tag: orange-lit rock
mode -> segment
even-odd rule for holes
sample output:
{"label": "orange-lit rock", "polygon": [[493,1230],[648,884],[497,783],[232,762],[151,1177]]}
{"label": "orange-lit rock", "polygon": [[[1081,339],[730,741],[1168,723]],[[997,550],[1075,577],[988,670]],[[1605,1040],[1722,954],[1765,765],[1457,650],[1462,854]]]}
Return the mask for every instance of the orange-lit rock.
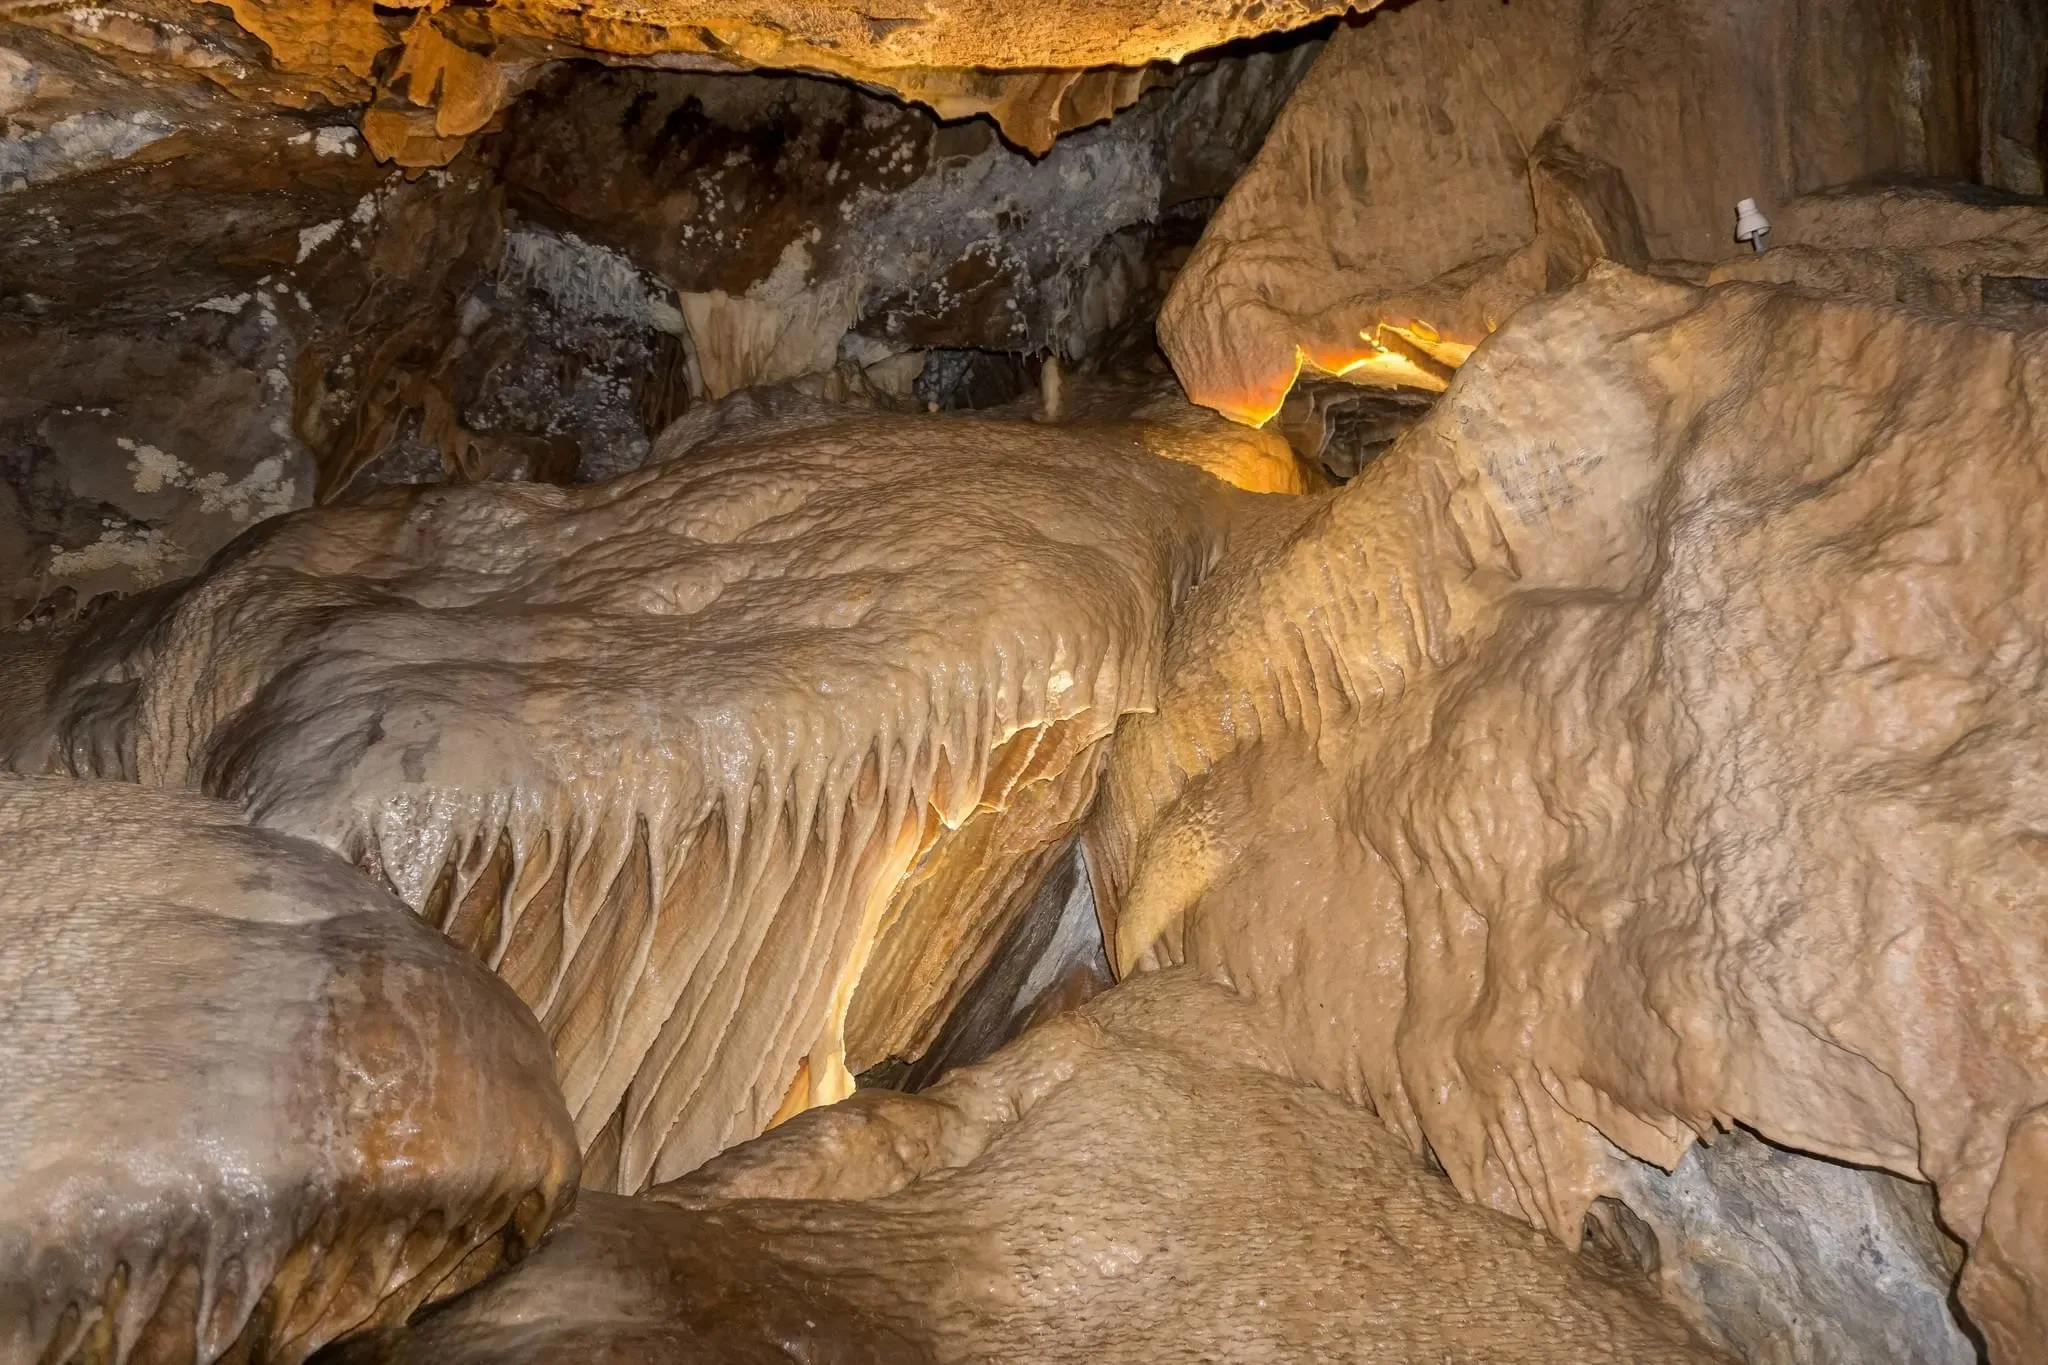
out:
{"label": "orange-lit rock", "polygon": [[952,119],[986,113],[1020,146],[1043,153],[1058,133],[1104,119],[1170,73],[1159,65],[1232,40],[1300,27],[1353,7],[1357,0],[1272,0],[1254,7],[1223,0],[1188,0],[1165,7],[1137,0],[1095,0],[1037,7],[998,0],[931,0],[882,13],[875,6],[808,0],[742,6],[722,0],[663,0],[656,4],[565,5],[548,0],[505,0],[485,6],[383,8],[363,0],[230,0],[237,21],[264,44],[285,77],[336,99],[373,102],[362,126],[378,154],[411,165],[440,165],[547,65],[571,57],[699,70],[777,69],[831,74],[892,91]]}
{"label": "orange-lit rock", "polygon": [[1159,335],[1191,397],[1240,421],[1260,423],[1275,413],[1301,366],[1382,382],[1406,382],[1407,346],[1388,354],[1371,344],[1381,324],[1425,324],[1442,337],[1472,345],[1522,303],[1577,277],[1592,260],[1709,262],[1735,253],[1733,203],[1746,196],[1779,206],[1798,194],[1879,172],[1969,173],[1971,51],[1940,2],[1652,0],[1621,7],[1576,0],[1446,0],[1392,9],[1338,31],[1215,218],[1165,305]]}

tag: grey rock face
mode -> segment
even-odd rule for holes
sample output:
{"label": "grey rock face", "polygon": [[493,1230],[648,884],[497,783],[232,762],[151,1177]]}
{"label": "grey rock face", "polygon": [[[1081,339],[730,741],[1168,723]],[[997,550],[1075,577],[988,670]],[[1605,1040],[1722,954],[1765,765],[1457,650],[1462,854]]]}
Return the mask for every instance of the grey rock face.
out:
{"label": "grey rock face", "polygon": [[1671,1175],[1644,1164],[1623,1206],[1603,1200],[1590,1240],[1654,1270],[1668,1295],[1703,1333],[1757,1365],[1967,1365],[1981,1358],[1949,1307],[1958,1254],[1936,1223],[1931,1189],[1883,1172],[1790,1153],[1739,1129],[1691,1150]]}

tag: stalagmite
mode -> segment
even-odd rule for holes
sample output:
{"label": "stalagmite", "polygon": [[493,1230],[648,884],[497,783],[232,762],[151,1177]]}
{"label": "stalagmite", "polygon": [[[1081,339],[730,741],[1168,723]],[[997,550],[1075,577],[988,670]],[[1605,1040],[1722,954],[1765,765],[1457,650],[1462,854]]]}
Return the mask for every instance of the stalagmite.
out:
{"label": "stalagmite", "polygon": [[1259,502],[1113,431],[1053,431],[1033,423],[868,418],[708,444],[644,472],[580,491],[511,485],[394,494],[272,522],[189,584],[109,618],[70,654],[54,682],[50,715],[14,741],[15,762],[209,790],[245,803],[259,825],[323,842],[379,878],[513,985],[549,1031],[594,1185],[630,1190],[680,1174],[785,1114],[848,1094],[853,1070],[921,1050],[1035,889],[1034,865],[1056,854],[1092,798],[1103,747],[1120,714],[1151,705],[1167,611],[1214,563],[1232,519]]}
{"label": "stalagmite", "polygon": [[10,1362],[300,1361],[337,1334],[403,1319],[418,1305],[462,1290],[533,1247],[574,1190],[577,1151],[543,1036],[509,990],[339,859],[303,841],[252,827],[228,804],[114,783],[0,776],[0,1337],[0,1358]]}

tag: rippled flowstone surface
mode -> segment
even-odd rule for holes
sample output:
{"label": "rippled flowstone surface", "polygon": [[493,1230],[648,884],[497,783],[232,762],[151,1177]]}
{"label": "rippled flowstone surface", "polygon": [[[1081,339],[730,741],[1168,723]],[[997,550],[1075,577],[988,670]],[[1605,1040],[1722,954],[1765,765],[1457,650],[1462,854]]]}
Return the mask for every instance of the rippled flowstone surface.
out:
{"label": "rippled flowstone surface", "polygon": [[1740,284],[1699,289],[1601,265],[1577,289],[1526,308],[1479,348],[1426,418],[1292,527],[1234,553],[1175,619],[1158,710],[1125,724],[1089,845],[1116,969],[1185,962],[1291,1012],[1296,1073],[1360,1099],[1437,1156],[1462,1191],[1577,1241],[1590,1204],[1632,1180],[1627,1155],[1671,1168],[1696,1138],[1741,1123],[1776,1144],[1934,1186],[1942,1225],[1969,1247],[1958,1298],[1998,1361],[2034,1361],[2045,1349],[2041,1105],[2048,1083],[2048,885],[2036,834],[2048,816],[2044,539],[2048,454],[2034,414],[2048,398],[2048,334],[2008,323]]}
{"label": "rippled flowstone surface", "polygon": [[594,1361],[883,1361],[1150,1362],[1365,1359],[1399,1365],[1516,1361],[1520,1365],[1666,1365],[1724,1360],[1696,1341],[1641,1281],[1606,1277],[1538,1232],[1464,1202],[1367,1112],[1279,1076],[1260,1012],[1218,986],[1170,975],[1119,987],[915,1096],[873,1090],[797,1118],[690,1177],[631,1200],[587,1195],[549,1244],[509,1275],[402,1330],[383,1331],[334,1351],[335,1365],[558,1365]]}

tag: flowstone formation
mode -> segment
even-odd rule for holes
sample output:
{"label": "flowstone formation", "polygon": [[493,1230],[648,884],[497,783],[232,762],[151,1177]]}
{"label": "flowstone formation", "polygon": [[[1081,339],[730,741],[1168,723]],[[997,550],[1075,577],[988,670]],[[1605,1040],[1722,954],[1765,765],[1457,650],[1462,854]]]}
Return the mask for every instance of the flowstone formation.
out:
{"label": "flowstone formation", "polygon": [[15,1362],[299,1361],[342,1332],[402,1320],[420,1304],[460,1291],[534,1247],[574,1190],[577,1152],[543,1036],[507,988],[351,867],[306,842],[252,827],[236,809],[211,799],[111,783],[0,776],[0,1276],[0,1358]]}
{"label": "flowstone formation", "polygon": [[14,717],[13,763],[208,790],[244,803],[258,824],[325,844],[392,886],[422,916],[489,963],[537,1013],[552,1042],[593,1185],[628,1190],[681,1174],[783,1115],[849,1094],[852,1072],[924,1050],[1088,808],[1117,718],[1152,703],[1168,611],[1214,563],[1233,524],[1266,504],[1117,432],[1010,422],[869,417],[703,443],[676,459],[587,490],[508,485],[397,493],[281,519],[242,541],[190,584],[129,604],[73,647],[46,689],[47,714]]}
{"label": "flowstone formation", "polygon": [[1542,1365],[1665,1365],[1722,1360],[1640,1290],[1511,1221],[1463,1202],[1367,1112],[1288,1079],[1257,1010],[1218,986],[1175,973],[1124,985],[913,1097],[880,1090],[798,1118],[688,1177],[633,1201],[587,1196],[547,1246],[500,1281],[401,1332],[379,1333],[333,1352],[333,1365],[558,1365],[593,1360],[752,1361],[756,1360],[1106,1362],[1369,1359],[1411,1365],[1463,1360]]}
{"label": "flowstone formation", "polygon": [[2048,322],[2048,205],[1988,191],[1914,185],[1839,188],[1802,197],[1787,205],[1773,222],[1771,250],[1719,263],[1708,277],[1714,283],[1735,280],[1786,284],[1895,302],[1936,312],[1991,315],[2024,327]]}
{"label": "flowstone formation", "polygon": [[1159,336],[1191,398],[1250,424],[1269,419],[1301,371],[1440,391],[1465,355],[1519,306],[1578,277],[1596,260],[1710,263],[1738,252],[1731,206],[1745,196],[1779,207],[1797,195],[1880,173],[1963,176],[1973,172],[1977,51],[1940,0],[1738,0],[1516,0],[1448,0],[1384,10],[1335,34],[1219,212],[1167,299]]}
{"label": "flowstone formation", "polygon": [[1739,1123],[1788,1148],[1933,1184],[1943,1226],[1969,1247],[1959,1300],[2000,1363],[2037,1359],[2048,1345],[2039,1299],[2043,1104],[2048,1095],[2040,827],[2044,578],[2039,560],[2048,471],[2035,411],[2048,391],[2048,334],[1739,284],[1704,291],[1602,265],[1577,291],[1527,309],[1490,341],[1428,418],[1336,496],[1226,562],[1176,620],[1158,711],[1125,724],[1090,849],[1117,970],[1186,963],[1274,1009],[1295,1073],[1371,1106],[1477,1201],[1528,1218],[1575,1245],[1597,1197],[1627,1193],[1633,1157],[1670,1168],[1694,1141]]}
{"label": "flowstone formation", "polygon": [[[117,0],[0,6],[0,760],[0,1012],[0,1361],[70,1362],[1127,1361],[1198,1359],[1969,1365],[2048,1360],[2048,788],[2040,678],[2048,677],[2048,207],[2048,6],[2021,0],[463,0]],[[1737,199],[1769,212],[1760,253],[1730,235]]]}

